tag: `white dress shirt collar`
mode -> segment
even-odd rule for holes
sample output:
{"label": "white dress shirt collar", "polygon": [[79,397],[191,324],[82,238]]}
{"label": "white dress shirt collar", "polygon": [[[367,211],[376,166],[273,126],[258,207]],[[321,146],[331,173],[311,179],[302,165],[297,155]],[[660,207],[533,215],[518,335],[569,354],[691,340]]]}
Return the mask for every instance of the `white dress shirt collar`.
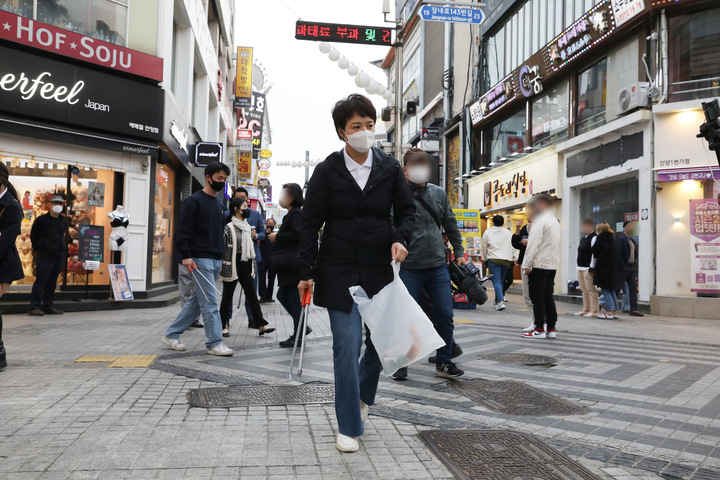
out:
{"label": "white dress shirt collar", "polygon": [[364,164],[360,165],[354,160],[349,155],[345,147],[343,151],[346,167],[362,191],[365,188],[371,172],[373,161],[373,152],[371,148]]}

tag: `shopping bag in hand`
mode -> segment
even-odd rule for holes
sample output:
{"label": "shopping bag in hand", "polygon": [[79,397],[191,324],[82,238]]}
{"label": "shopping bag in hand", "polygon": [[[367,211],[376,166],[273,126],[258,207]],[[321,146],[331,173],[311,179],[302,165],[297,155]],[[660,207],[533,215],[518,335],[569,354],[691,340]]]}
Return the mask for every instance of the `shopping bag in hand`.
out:
{"label": "shopping bag in hand", "polygon": [[383,373],[389,376],[399,369],[417,361],[425,357],[446,344],[435,330],[432,323],[408,291],[399,276],[400,264],[393,261],[394,280],[370,299],[362,287],[358,286],[350,287],[350,294],[357,305],[363,321],[371,331],[371,339],[383,366]]}

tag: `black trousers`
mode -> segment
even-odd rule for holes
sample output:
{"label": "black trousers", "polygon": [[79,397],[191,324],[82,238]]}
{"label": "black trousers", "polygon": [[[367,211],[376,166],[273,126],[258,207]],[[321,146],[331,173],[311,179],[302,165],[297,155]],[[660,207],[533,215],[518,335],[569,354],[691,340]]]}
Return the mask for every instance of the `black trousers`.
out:
{"label": "black trousers", "polygon": [[302,312],[302,305],[298,289],[293,286],[279,286],[277,294],[277,299],[292,318],[294,327],[293,336],[298,333],[299,324]]}
{"label": "black trousers", "polygon": [[[627,307],[629,298],[629,303],[630,311],[638,311],[637,284],[637,271],[634,269],[620,270],[618,273],[618,288],[616,294],[623,290],[623,307]],[[624,291],[624,285],[626,282],[628,286],[628,291]]]}
{"label": "black trousers", "polygon": [[270,267],[270,261],[264,260],[258,264],[258,291],[260,299],[271,300],[273,296],[276,274]]}
{"label": "black trousers", "polygon": [[50,259],[36,258],[36,278],[32,288],[31,297],[31,309],[35,309],[48,311],[54,309],[54,295],[57,283],[58,276],[62,272],[64,264],[64,257],[60,257],[55,259]]}
{"label": "black trousers", "polygon": [[231,282],[223,282],[223,297],[220,306],[220,312],[222,323],[222,329],[229,328],[229,322],[232,315],[232,303],[236,285],[239,283],[246,297],[246,301],[249,305],[253,317],[252,326],[255,328],[259,328],[268,324],[263,315],[255,290],[254,281],[252,275],[252,261],[243,262],[239,261],[236,264],[237,267],[238,279]]}
{"label": "black trousers", "polygon": [[552,330],[556,329],[557,317],[557,312],[553,294],[556,270],[532,269],[528,279],[529,292],[530,298],[533,304],[533,310],[536,328],[543,330],[546,323],[547,329]]}
{"label": "black trousers", "polygon": [[508,270],[503,282],[503,293],[506,293],[509,288],[513,285],[514,281],[514,268],[512,265]]}

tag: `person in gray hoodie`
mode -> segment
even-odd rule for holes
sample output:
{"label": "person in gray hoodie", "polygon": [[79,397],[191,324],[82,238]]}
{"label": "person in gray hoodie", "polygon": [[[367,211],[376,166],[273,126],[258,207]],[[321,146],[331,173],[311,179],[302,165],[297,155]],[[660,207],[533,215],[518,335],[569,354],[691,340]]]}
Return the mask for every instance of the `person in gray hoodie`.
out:
{"label": "person in gray hoodie", "polygon": [[[404,157],[404,168],[415,203],[415,225],[410,234],[408,242],[408,255],[400,270],[400,276],[409,292],[416,301],[420,300],[423,289],[427,292],[434,309],[434,321],[436,330],[447,344],[436,352],[436,375],[451,378],[460,377],[465,373],[452,362],[453,334],[454,330],[453,315],[453,300],[450,277],[447,267],[446,249],[443,237],[444,229],[453,248],[455,262],[459,265],[466,264],[462,239],[454,213],[444,190],[438,186],[428,183],[431,175],[432,157],[418,148],[409,150]],[[407,369],[402,369],[393,376],[399,379],[407,378]]]}

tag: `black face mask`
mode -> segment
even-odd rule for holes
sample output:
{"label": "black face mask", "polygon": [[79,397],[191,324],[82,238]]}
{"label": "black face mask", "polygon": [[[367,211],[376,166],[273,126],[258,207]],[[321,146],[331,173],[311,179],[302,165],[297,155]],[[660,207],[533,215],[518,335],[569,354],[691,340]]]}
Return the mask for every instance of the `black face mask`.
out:
{"label": "black face mask", "polygon": [[266,226],[266,230],[268,230],[272,232],[272,230],[273,232],[275,227],[271,225],[267,225],[269,226]]}
{"label": "black face mask", "polygon": [[218,192],[222,191],[225,187],[225,182],[223,182],[213,181],[211,178],[210,183],[211,188],[217,192]]}
{"label": "black face mask", "polygon": [[241,211],[241,216],[245,219],[249,218],[251,214],[250,210],[248,209]]}

